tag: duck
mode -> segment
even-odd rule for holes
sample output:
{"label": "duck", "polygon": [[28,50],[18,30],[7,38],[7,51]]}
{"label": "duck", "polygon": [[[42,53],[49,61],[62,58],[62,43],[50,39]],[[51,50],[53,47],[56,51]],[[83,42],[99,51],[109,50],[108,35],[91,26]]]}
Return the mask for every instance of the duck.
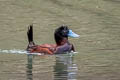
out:
{"label": "duck", "polygon": [[34,43],[33,36],[33,25],[29,25],[31,26],[28,26],[27,37],[28,35],[28,42],[29,42],[26,50],[28,51],[26,52],[33,53],[38,53],[53,54],[60,54],[70,52],[72,51],[75,52],[75,49],[73,44],[69,42],[68,37],[79,38],[77,37],[81,36],[75,33],[70,29],[69,30],[68,26],[64,25],[61,26],[56,29],[54,33],[54,37],[56,44],[44,44],[38,45]]}

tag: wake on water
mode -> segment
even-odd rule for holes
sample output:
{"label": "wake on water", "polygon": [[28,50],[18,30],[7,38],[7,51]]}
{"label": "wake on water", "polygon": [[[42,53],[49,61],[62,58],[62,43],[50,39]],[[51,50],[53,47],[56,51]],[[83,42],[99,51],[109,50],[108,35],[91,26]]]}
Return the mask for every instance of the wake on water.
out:
{"label": "wake on water", "polygon": [[[8,50],[4,50],[0,49],[0,53],[5,53],[18,54],[29,54],[40,55],[44,55],[44,53],[30,53],[25,50],[15,49]],[[72,52],[69,54],[75,54],[79,52],[77,52]]]}
{"label": "wake on water", "polygon": [[0,48],[0,52],[5,53],[13,53],[26,54],[28,52],[24,50],[13,49],[11,50],[1,50]]}
{"label": "wake on water", "polygon": [[25,50],[15,49],[8,50],[4,50],[0,49],[0,53],[6,53],[19,54],[30,54],[39,55],[43,55],[43,53],[30,53]]}

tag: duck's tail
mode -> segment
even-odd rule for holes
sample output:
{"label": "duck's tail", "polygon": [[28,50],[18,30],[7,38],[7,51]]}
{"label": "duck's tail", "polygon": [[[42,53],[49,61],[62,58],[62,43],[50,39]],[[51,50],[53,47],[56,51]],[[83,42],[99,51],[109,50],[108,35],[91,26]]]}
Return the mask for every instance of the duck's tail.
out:
{"label": "duck's tail", "polygon": [[27,34],[28,38],[28,42],[29,42],[27,49],[36,44],[34,43],[33,38],[33,25],[30,25],[28,28]]}
{"label": "duck's tail", "polygon": [[28,35],[28,42],[30,42],[28,43],[33,42],[33,25],[30,25],[28,28],[27,37]]}

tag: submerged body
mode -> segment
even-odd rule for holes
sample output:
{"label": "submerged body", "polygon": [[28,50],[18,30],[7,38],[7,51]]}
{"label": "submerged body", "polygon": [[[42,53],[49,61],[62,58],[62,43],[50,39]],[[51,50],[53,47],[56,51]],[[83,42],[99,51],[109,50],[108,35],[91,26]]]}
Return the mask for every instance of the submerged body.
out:
{"label": "submerged body", "polygon": [[[56,43],[57,44],[49,44],[35,45],[33,41],[33,32],[32,27],[31,25],[28,29],[28,39],[29,43],[27,48],[27,52],[28,51],[31,53],[41,53],[52,54],[63,53],[68,52],[75,51],[74,47],[68,40],[68,33],[70,32],[68,28],[66,26],[62,26],[57,29],[56,30],[54,34],[55,39]],[[76,36],[75,33],[74,36]],[[71,36],[71,33],[70,34]]]}

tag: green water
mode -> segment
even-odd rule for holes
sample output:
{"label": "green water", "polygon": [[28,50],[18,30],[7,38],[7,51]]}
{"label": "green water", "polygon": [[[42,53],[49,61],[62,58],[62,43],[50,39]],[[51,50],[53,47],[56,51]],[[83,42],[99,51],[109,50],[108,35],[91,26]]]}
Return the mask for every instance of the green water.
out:
{"label": "green water", "polygon": [[[35,43],[39,44],[50,43],[55,43],[53,37],[54,30],[58,27],[63,24],[68,25],[70,29],[79,34],[80,34],[80,38],[77,39],[69,38],[70,42],[74,44],[77,52],[79,52],[69,59],[69,55],[65,60],[61,61],[61,59],[53,55],[54,56],[45,55],[47,56],[29,56],[25,54],[13,54],[0,52],[0,80],[65,80],[70,79],[68,75],[70,73],[68,69],[70,65],[76,65],[77,70],[73,70],[74,74],[77,74],[73,78],[77,80],[120,80],[120,61],[119,63],[120,57],[120,30],[120,1],[118,0],[63,0],[0,0],[0,50],[8,50],[17,49],[24,50],[28,44],[27,40],[26,31],[27,33],[27,28],[30,24],[34,24],[34,37]],[[66,61],[71,61],[71,63],[66,63]]]}

